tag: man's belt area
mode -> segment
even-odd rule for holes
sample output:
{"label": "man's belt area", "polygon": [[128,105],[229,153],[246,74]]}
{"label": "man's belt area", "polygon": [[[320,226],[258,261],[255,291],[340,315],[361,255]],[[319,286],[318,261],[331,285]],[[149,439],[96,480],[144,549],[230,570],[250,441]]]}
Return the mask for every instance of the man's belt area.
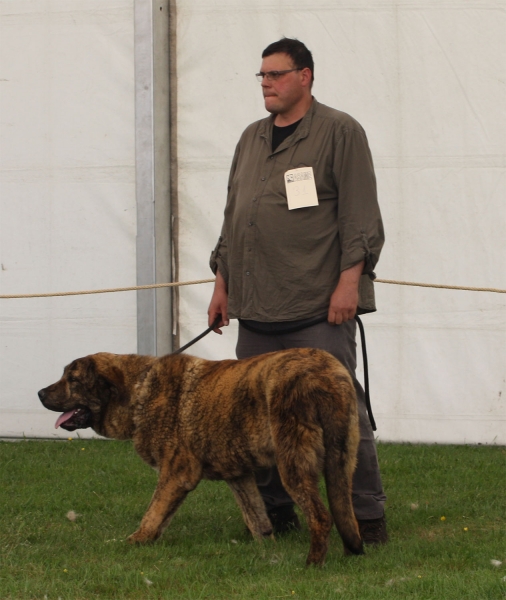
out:
{"label": "man's belt area", "polygon": [[300,331],[308,327],[327,321],[327,313],[324,315],[299,320],[280,322],[263,322],[252,320],[238,319],[239,323],[246,329],[253,332],[265,335],[275,335],[292,333]]}

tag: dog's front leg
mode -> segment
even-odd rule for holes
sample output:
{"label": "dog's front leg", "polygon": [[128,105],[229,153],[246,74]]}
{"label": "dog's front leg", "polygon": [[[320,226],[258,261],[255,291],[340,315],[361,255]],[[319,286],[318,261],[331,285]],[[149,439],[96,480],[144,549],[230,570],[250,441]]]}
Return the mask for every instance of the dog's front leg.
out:
{"label": "dog's front leg", "polygon": [[[172,464],[169,472],[160,471],[159,480],[150,504],[137,531],[128,537],[127,541],[131,543],[144,543],[156,540],[168,525],[172,517],[184,500],[187,494],[195,488],[201,479],[200,469],[191,467],[188,463],[184,466]],[[181,470],[176,468],[182,466]]]}

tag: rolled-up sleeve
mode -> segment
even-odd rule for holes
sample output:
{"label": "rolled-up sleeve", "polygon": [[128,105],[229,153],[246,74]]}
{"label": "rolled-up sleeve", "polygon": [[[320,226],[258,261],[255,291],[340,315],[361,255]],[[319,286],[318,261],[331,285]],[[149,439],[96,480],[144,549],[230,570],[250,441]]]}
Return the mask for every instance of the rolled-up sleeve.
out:
{"label": "rolled-up sleeve", "polygon": [[[218,241],[214,249],[211,253],[209,265],[214,274],[219,270],[228,286],[229,277],[228,258],[228,248],[226,226],[227,224],[225,220],[224,220]],[[233,178],[238,161],[240,152],[240,141],[236,147],[230,170],[228,184],[227,205],[226,203],[225,214],[230,207],[232,200],[230,192]]]}
{"label": "rolled-up sleeve", "polygon": [[364,275],[372,272],[378,260],[384,241],[384,231],[377,196],[376,181],[372,157],[365,133],[357,122],[356,127],[346,127],[337,132],[338,137],[334,161],[334,173],[338,194],[338,222],[340,242],[342,251],[340,268],[341,272],[364,260]]}
{"label": "rolled-up sleeve", "polygon": [[227,247],[226,240],[222,232],[214,249],[211,254],[209,264],[212,271],[216,275],[217,271],[219,270],[225,281],[228,285],[229,272],[228,271],[228,264]]}

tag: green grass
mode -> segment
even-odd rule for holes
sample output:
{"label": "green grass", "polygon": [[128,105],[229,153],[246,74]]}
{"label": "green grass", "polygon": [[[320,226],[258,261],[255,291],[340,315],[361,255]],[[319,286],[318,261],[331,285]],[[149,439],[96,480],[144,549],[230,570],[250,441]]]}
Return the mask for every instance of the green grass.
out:
{"label": "green grass", "polygon": [[[80,600],[87,599],[278,599],[392,599],[477,600],[506,598],[506,551],[505,514],[506,450],[502,447],[425,446],[380,444],[378,448],[384,483],[389,498],[387,508],[390,543],[384,547],[368,551],[365,557],[344,558],[340,540],[334,530],[325,568],[304,568],[309,541],[307,528],[274,542],[255,543],[246,532],[231,493],[223,482],[203,482],[189,496],[160,540],[148,546],[132,547],[123,540],[136,529],[154,490],[157,475],[136,456],[131,443],[75,440],[67,442],[0,442],[0,599]],[[65,516],[71,509],[79,515],[74,522]],[[491,565],[492,558],[503,562],[499,567]]]}

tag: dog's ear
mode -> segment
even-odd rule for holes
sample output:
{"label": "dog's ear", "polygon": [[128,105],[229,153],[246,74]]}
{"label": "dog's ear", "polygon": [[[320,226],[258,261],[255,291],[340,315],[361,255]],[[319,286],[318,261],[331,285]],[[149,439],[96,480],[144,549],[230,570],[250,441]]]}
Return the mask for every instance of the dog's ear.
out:
{"label": "dog's ear", "polygon": [[88,356],[81,359],[79,359],[84,369],[85,376],[87,381],[92,381],[96,379],[97,373],[97,367],[92,357]]}
{"label": "dog's ear", "polygon": [[129,395],[125,383],[124,373],[119,368],[112,366],[105,372],[100,373],[97,379],[98,385],[109,395],[109,399],[113,399],[124,405],[128,404],[129,400]]}

